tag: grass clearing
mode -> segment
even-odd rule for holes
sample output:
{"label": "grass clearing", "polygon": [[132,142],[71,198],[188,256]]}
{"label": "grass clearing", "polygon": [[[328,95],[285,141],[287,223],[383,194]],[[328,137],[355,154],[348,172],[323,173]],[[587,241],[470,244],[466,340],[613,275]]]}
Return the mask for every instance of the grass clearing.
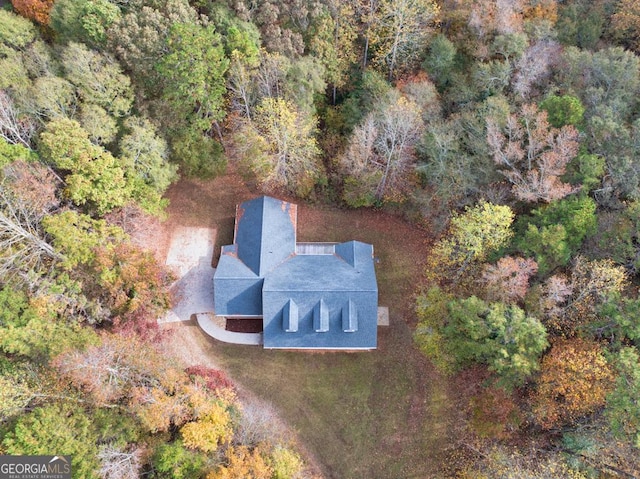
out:
{"label": "grass clearing", "polygon": [[[442,454],[457,435],[458,414],[447,380],[439,376],[415,348],[411,336],[413,293],[422,270],[422,258],[429,240],[426,234],[394,217],[370,210],[345,210],[299,204],[298,221],[298,241],[343,241],[354,239],[372,243],[378,260],[377,271],[381,305],[389,306],[391,326],[379,329],[379,350],[362,353],[310,353],[263,350],[259,348],[224,344],[207,338],[212,357],[232,378],[259,398],[272,404],[284,420],[297,431],[299,437],[320,463],[327,478],[402,479],[440,477]],[[174,225],[218,227],[215,249],[232,241],[235,204],[255,195],[234,176],[228,175],[206,183],[182,181],[170,189],[170,222]]]}

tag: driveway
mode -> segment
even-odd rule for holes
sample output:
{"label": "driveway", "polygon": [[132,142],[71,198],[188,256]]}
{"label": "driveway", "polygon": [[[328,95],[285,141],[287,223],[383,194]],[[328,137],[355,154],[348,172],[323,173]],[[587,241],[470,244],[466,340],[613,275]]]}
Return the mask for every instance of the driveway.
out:
{"label": "driveway", "polygon": [[213,315],[215,311],[214,304],[213,278],[215,270],[211,265],[216,233],[216,229],[206,228],[180,227],[173,232],[166,263],[178,278],[171,287],[170,291],[174,299],[174,306],[163,318],[159,319],[159,323],[189,321],[194,314],[202,330],[210,336],[221,341],[234,344],[257,345],[263,344],[262,333],[238,333],[227,331],[223,325],[218,324]]}
{"label": "driveway", "polygon": [[174,299],[174,306],[160,322],[188,321],[193,314],[214,312],[213,289],[213,278],[215,270],[211,265],[216,234],[216,230],[211,228],[179,227],[173,232],[166,261],[166,265],[176,274],[177,279],[171,287],[170,291]]}

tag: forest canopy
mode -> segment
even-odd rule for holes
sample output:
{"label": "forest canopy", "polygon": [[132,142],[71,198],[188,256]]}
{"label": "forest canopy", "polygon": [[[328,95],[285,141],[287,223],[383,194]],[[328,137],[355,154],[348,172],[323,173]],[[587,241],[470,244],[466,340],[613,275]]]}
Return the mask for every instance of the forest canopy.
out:
{"label": "forest canopy", "polygon": [[[241,440],[244,414],[232,386],[217,370],[179,370],[158,352],[163,337],[156,320],[169,306],[170,273],[152,255],[132,242],[129,217],[142,224],[166,216],[166,189],[181,176],[205,181],[231,168],[264,192],[347,207],[391,210],[438,236],[424,251],[425,274],[415,296],[415,345],[447,376],[482,371],[478,397],[469,399],[469,432],[477,440],[478,462],[461,465],[458,477],[545,477],[555,469],[567,477],[603,477],[607,474],[638,475],[640,439],[640,321],[638,297],[640,202],[640,12],[635,1],[479,0],[256,0],[13,0],[0,10],[0,453],[39,454],[56,444],[73,454],[77,477],[118,478],[146,474],[156,477],[298,477],[303,462],[286,442]],[[525,452],[541,437],[552,453],[536,456]],[[65,436],[51,435],[65,419]],[[494,402],[504,405],[498,418]]]}

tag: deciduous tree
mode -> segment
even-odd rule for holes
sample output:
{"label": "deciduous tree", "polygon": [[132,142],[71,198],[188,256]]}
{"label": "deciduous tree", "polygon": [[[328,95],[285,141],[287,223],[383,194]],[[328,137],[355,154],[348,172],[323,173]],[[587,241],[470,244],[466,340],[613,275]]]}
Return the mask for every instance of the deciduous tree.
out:
{"label": "deciduous tree", "polygon": [[637,103],[636,92],[640,86],[640,61],[635,54],[620,47],[610,47],[593,52],[572,47],[564,49],[556,75],[560,87],[577,95],[582,101],[586,109],[585,118],[588,123],[591,117],[609,109],[616,111],[615,116],[623,121],[628,119],[631,112]]}
{"label": "deciduous tree", "polygon": [[33,119],[21,112],[16,107],[12,98],[4,91],[0,90],[0,138],[10,144],[19,144],[31,150],[31,141],[36,129]]}
{"label": "deciduous tree", "polygon": [[220,36],[212,25],[202,26],[192,23],[178,23],[171,26],[165,41],[166,51],[155,66],[163,81],[163,95],[175,109],[184,112],[192,124],[204,131],[209,130],[212,122],[222,119],[224,112],[223,108],[225,88],[224,76],[229,66],[229,61],[225,56]]}
{"label": "deciduous tree", "polygon": [[[71,349],[56,357],[52,363],[61,376],[68,379],[70,383],[87,394],[87,399],[99,406],[125,404],[142,408],[150,404],[128,402],[137,394],[141,395],[139,387],[148,391],[165,386],[167,392],[175,391],[181,384],[179,372],[149,344],[145,343],[137,337],[111,334],[106,334],[101,337],[100,342],[84,349]],[[166,417],[162,418],[163,422],[171,423],[168,411]]]}
{"label": "deciduous tree", "polygon": [[302,196],[308,196],[321,174],[319,159],[320,151],[314,138],[315,128],[315,120],[301,113],[287,100],[265,97],[256,109],[255,118],[252,123],[246,123],[236,138],[239,147],[246,152],[243,159],[265,189],[272,190],[281,188]]}
{"label": "deciduous tree", "polygon": [[395,90],[387,96],[383,105],[368,114],[360,125],[355,128],[345,152],[340,161],[342,168],[346,176],[344,198],[351,206],[370,205],[375,201],[392,200],[398,201],[403,199],[411,183],[410,179],[415,158],[415,146],[422,132],[424,126],[418,106]]}
{"label": "deciduous tree", "polygon": [[273,470],[269,465],[265,459],[261,448],[255,448],[251,450],[245,446],[229,447],[227,451],[225,464],[213,472],[207,475],[207,479],[243,479],[249,477],[255,479],[271,479],[273,476]]}
{"label": "deciduous tree", "polygon": [[448,230],[445,234],[435,245],[428,261],[428,270],[433,274],[441,274],[443,278],[448,272],[458,276],[464,272],[473,262],[484,260],[487,255],[505,245],[512,235],[510,227],[514,217],[513,211],[507,206],[496,205],[482,201],[474,207],[467,207],[463,214],[454,213]]}
{"label": "deciduous tree", "polygon": [[637,52],[640,47],[640,5],[637,0],[621,0],[615,4],[615,13],[611,16],[612,30],[615,32],[614,35],[619,41]]}
{"label": "deciduous tree", "polygon": [[110,26],[120,18],[121,11],[118,5],[107,0],[56,0],[52,9],[50,26],[56,33],[60,41],[67,42],[71,41],[84,43],[94,46],[103,46],[107,38],[106,33]]}
{"label": "deciduous tree", "polygon": [[[544,89],[548,83],[560,55],[561,49],[560,45],[556,42],[551,40],[540,40],[529,46],[515,64],[516,72],[512,79],[512,87],[514,92],[522,98],[527,100],[536,94],[540,89]],[[553,121],[549,121],[554,127],[559,128],[564,125],[556,125]]]}
{"label": "deciduous tree", "polygon": [[3,309],[0,319],[0,350],[8,354],[21,356],[39,364],[44,363],[50,358],[69,348],[86,346],[94,341],[94,334],[91,329],[81,327],[74,318],[57,317],[50,311],[30,304],[26,295],[20,291],[5,286],[0,292],[0,305]]}
{"label": "deciduous tree", "polygon": [[76,87],[68,81],[60,77],[50,75],[46,75],[35,79],[32,84],[26,89],[25,98],[21,101],[29,116],[38,120],[43,124],[48,121],[63,118],[70,118],[76,113],[77,107]]}
{"label": "deciduous tree", "polygon": [[203,453],[185,448],[181,440],[177,440],[173,442],[161,444],[156,450],[152,460],[154,468],[161,478],[172,479],[189,479],[195,477],[202,477],[206,468],[207,457]]}
{"label": "deciduous tree", "polygon": [[65,194],[77,205],[87,205],[89,209],[95,209],[99,214],[103,214],[132,200],[139,192],[139,186],[134,182],[135,175],[127,171],[126,165],[109,152],[90,142],[87,132],[74,120],[63,119],[48,123],[44,132],[40,135],[41,145],[40,149],[44,158],[66,173],[65,178],[66,185]]}
{"label": "deciduous tree", "polygon": [[315,20],[310,29],[312,33],[309,43],[309,50],[314,57],[318,58],[324,67],[327,82],[333,87],[333,104],[336,102],[337,89],[341,88],[347,84],[350,67],[357,61],[355,41],[357,37],[356,23],[356,12],[354,6],[351,2],[343,2],[336,0],[329,0],[323,12]]}
{"label": "deciduous tree", "polygon": [[84,102],[95,104],[103,108],[115,117],[122,117],[128,114],[132,104],[133,96],[129,78],[122,71],[118,63],[109,55],[88,49],[84,44],[70,42],[62,53],[61,58],[68,80],[77,86],[79,94]]}
{"label": "deciduous tree", "polygon": [[17,283],[22,276],[33,270],[44,272],[52,262],[62,259],[61,255],[47,242],[40,225],[42,212],[30,207],[26,202],[18,197],[8,188],[0,182],[0,242],[2,246],[0,254],[0,277],[5,281],[12,277]]}
{"label": "deciduous tree", "polygon": [[152,338],[157,332],[157,320],[168,308],[170,304],[168,290],[171,280],[171,275],[156,259],[151,252],[142,250],[136,246],[126,243],[116,243],[112,245],[102,245],[95,249],[95,259],[91,267],[93,274],[97,275],[96,290],[91,292],[90,296],[99,298],[111,312],[114,323],[119,329],[132,330],[143,336],[147,335]]}
{"label": "deciduous tree", "polygon": [[110,27],[107,33],[109,47],[123,63],[138,84],[143,86],[150,92],[158,93],[158,89],[162,84],[161,79],[155,72],[154,67],[162,57],[166,44],[166,40],[173,25],[180,24],[197,23],[197,13],[189,4],[187,0],[172,0],[159,4],[155,2],[149,2],[141,7],[129,10]]}
{"label": "deciduous tree", "polygon": [[72,270],[80,266],[90,266],[96,259],[96,249],[110,244],[122,242],[127,238],[121,228],[107,224],[105,220],[94,220],[89,216],[70,210],[43,218],[42,223],[44,229],[51,238],[54,247],[64,258],[61,264],[65,269]]}
{"label": "deciduous tree", "polygon": [[387,67],[389,81],[393,78],[397,70],[411,64],[424,47],[432,26],[439,13],[439,6],[430,0],[381,0],[378,9],[374,14],[377,18],[371,32],[371,42],[375,52],[375,61],[379,64]]}
{"label": "deciduous tree", "polygon": [[185,372],[192,377],[201,378],[208,389],[214,393],[223,389],[232,389],[234,388],[233,384],[224,372],[221,370],[211,368],[201,365],[197,365],[188,367]]}
{"label": "deciduous tree", "polygon": [[546,429],[555,428],[594,412],[604,405],[607,395],[613,388],[614,375],[611,367],[608,363],[599,344],[581,339],[557,341],[541,362],[541,372],[534,397],[534,412],[537,423]]}
{"label": "deciduous tree", "polygon": [[22,413],[30,403],[33,396],[32,388],[28,385],[26,381],[17,374],[11,374],[4,372],[0,377],[0,422],[4,422],[13,417]]}
{"label": "deciduous tree", "polygon": [[218,401],[211,401],[205,405],[201,405],[199,409],[197,418],[193,421],[186,423],[180,430],[184,445],[189,448],[197,449],[207,453],[217,450],[220,444],[226,443],[230,442],[233,434],[231,426],[231,417],[226,405]]}
{"label": "deciduous tree", "polygon": [[2,185],[20,202],[21,202],[39,218],[43,218],[57,209],[60,205],[60,201],[57,195],[57,189],[60,184],[60,180],[50,168],[45,167],[42,163],[35,161],[35,155],[24,158],[31,161],[16,160],[2,169],[5,180]]}
{"label": "deciduous tree", "polygon": [[483,0],[478,2],[473,2],[471,7],[468,21],[469,25],[476,33],[481,38],[493,33],[499,35],[512,34],[521,32],[523,28],[523,12],[524,2],[521,0]]}
{"label": "deciduous tree", "polygon": [[276,446],[271,453],[269,462],[273,470],[273,479],[286,479],[295,477],[300,474],[301,474],[304,464],[300,456],[290,449],[282,446]]}
{"label": "deciduous tree", "polygon": [[571,274],[571,288],[573,293],[563,314],[560,318],[560,322],[565,331],[574,331],[581,326],[585,326],[597,319],[601,306],[612,300],[618,299],[624,288],[628,285],[626,273],[623,267],[614,265],[613,261],[607,259],[603,260],[588,261],[584,257],[580,256],[575,259]]}
{"label": "deciduous tree", "polygon": [[25,17],[45,26],[49,24],[50,11],[54,4],[54,0],[10,0],[16,12]]}
{"label": "deciduous tree", "polygon": [[572,285],[566,275],[561,274],[557,274],[550,277],[543,283],[540,299],[540,306],[543,313],[547,318],[552,320],[561,317],[568,301],[573,293]]}
{"label": "deciduous tree", "polygon": [[118,125],[115,118],[109,115],[105,109],[95,104],[82,104],[79,114],[78,119],[83,129],[87,132],[92,143],[99,145],[105,146],[111,143],[115,140],[118,133]]}
{"label": "deciduous tree", "polygon": [[127,448],[119,447],[113,444],[105,444],[100,447],[97,457],[100,462],[100,467],[98,471],[99,476],[103,479],[129,479],[138,476],[142,465],[142,449],[134,446]]}
{"label": "deciduous tree", "polygon": [[165,192],[169,185],[177,179],[177,165],[168,162],[168,148],[165,140],[161,137],[152,123],[145,118],[137,117],[128,117],[123,124],[127,132],[120,140],[118,144],[121,158],[128,163],[143,181],[161,194]]}
{"label": "deciduous tree", "polygon": [[529,278],[537,272],[538,267],[534,260],[517,257],[506,256],[502,258],[494,265],[486,265],[483,272],[482,278],[482,282],[485,283],[490,297],[494,300],[506,302],[515,302],[523,300],[529,288]]}
{"label": "deciduous tree", "polygon": [[517,199],[533,202],[542,201],[549,202],[563,197],[575,191],[571,185],[563,182],[560,177],[565,173],[567,164],[578,154],[578,132],[573,126],[564,126],[558,130],[548,124],[546,111],[539,111],[535,105],[524,105],[519,115],[511,115],[503,127],[490,118],[487,123],[487,138],[494,160],[502,169],[503,173],[513,186],[513,192]]}
{"label": "deciduous tree", "polygon": [[3,8],[0,12],[0,42],[5,45],[18,49],[22,49],[34,41],[37,35],[35,26],[29,21]]}

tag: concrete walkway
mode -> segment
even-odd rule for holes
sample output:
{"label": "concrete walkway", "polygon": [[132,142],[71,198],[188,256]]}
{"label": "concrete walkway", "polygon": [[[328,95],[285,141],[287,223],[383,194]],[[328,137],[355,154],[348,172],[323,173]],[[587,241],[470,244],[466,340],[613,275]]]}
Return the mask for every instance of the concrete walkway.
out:
{"label": "concrete walkway", "polygon": [[[216,323],[209,314],[196,314],[196,317],[198,324],[203,331],[213,338],[223,342],[235,344],[250,345],[263,345],[263,333],[243,333],[228,331]],[[225,321],[223,317],[220,321]]]}

